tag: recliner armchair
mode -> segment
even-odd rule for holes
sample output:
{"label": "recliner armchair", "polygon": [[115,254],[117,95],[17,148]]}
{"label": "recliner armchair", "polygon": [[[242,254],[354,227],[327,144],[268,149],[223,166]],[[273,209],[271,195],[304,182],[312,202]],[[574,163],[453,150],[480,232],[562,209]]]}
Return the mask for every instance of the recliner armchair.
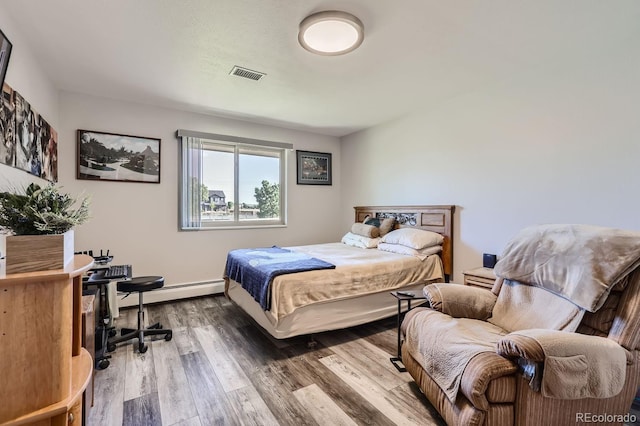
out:
{"label": "recliner armchair", "polygon": [[484,289],[454,284],[432,284],[423,289],[431,308],[416,308],[408,312],[402,324],[402,361],[422,391],[449,425],[563,425],[600,420],[610,424],[621,424],[626,420],[639,383],[640,361],[640,233],[579,225],[546,225],[524,229],[507,246],[495,270],[498,278],[491,292]]}

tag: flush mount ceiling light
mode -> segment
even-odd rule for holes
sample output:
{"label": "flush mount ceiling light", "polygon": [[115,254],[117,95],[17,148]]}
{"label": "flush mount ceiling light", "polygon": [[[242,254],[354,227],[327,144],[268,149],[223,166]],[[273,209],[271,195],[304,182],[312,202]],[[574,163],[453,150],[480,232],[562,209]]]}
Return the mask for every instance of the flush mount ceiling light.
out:
{"label": "flush mount ceiling light", "polygon": [[348,13],[339,11],[323,11],[311,15],[305,18],[300,24],[298,38],[300,44],[307,50],[313,53],[324,55],[341,55],[352,51],[358,47],[362,42],[364,37],[364,28],[362,22],[356,17]]}

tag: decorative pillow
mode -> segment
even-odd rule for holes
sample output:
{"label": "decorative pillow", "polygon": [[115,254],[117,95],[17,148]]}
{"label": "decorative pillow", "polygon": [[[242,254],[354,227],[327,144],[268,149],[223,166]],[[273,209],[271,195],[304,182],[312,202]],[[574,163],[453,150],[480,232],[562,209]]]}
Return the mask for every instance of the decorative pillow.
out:
{"label": "decorative pillow", "polygon": [[384,218],[379,226],[380,230],[380,235],[383,236],[390,232],[394,229],[396,223],[396,219],[394,218]]}
{"label": "decorative pillow", "polygon": [[375,226],[379,228],[380,236],[383,236],[389,232],[394,229],[395,223],[395,218],[383,218],[383,219],[371,217],[370,215],[366,215],[363,223],[369,225]]}
{"label": "decorative pillow", "polygon": [[429,256],[433,254],[439,253],[442,249],[442,247],[438,245],[424,248],[419,250],[413,249],[413,248],[398,244],[393,244],[380,242],[377,247],[380,250],[400,254],[408,255],[417,257],[421,260],[425,260]]}
{"label": "decorative pillow", "polygon": [[372,248],[377,248],[380,238],[372,238],[366,237],[352,233],[353,232],[349,232],[344,235],[341,241],[343,243],[350,246],[363,248],[367,249]]}
{"label": "decorative pillow", "polygon": [[410,228],[402,228],[391,231],[382,238],[381,242],[395,244],[400,244],[418,250],[427,247],[438,245],[442,245],[444,238],[443,236],[437,233],[420,229]]}
{"label": "decorative pillow", "polygon": [[375,238],[379,237],[380,233],[378,228],[372,225],[368,225],[360,223],[353,223],[351,230],[352,233],[366,237]]}

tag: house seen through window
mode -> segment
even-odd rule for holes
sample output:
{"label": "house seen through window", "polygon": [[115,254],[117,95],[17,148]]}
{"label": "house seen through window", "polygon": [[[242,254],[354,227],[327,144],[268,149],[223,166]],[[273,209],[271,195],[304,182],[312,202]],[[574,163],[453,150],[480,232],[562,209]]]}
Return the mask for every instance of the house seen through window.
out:
{"label": "house seen through window", "polygon": [[285,184],[286,160],[286,153],[292,146],[288,144],[221,135],[205,134],[181,130],[177,132],[181,142],[181,229],[195,229],[237,226],[257,226],[284,225],[286,216]]}

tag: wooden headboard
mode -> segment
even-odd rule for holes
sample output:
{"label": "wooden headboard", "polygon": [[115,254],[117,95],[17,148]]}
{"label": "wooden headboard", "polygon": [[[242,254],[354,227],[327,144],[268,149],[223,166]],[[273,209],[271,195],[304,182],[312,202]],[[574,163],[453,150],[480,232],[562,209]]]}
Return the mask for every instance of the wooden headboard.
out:
{"label": "wooden headboard", "polygon": [[396,227],[414,227],[439,233],[444,236],[443,248],[441,255],[445,276],[445,280],[448,282],[453,273],[453,214],[455,210],[455,205],[441,205],[429,206],[426,205],[422,206],[355,206],[355,222],[362,222],[367,215],[380,218],[391,217],[396,217]]}

